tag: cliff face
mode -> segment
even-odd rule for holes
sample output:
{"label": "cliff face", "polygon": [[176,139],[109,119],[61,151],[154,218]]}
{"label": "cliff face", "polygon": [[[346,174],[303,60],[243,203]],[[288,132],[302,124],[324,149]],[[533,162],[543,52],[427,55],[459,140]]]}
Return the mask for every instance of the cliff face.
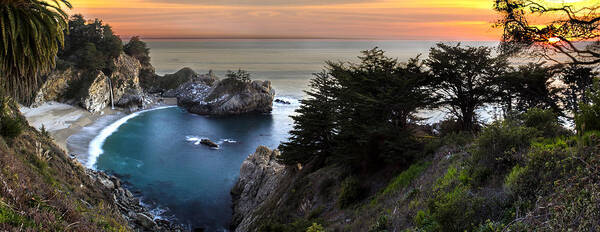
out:
{"label": "cliff face", "polygon": [[[73,104],[78,104],[90,112],[96,112],[100,111],[111,104],[111,87],[115,105],[123,98],[122,105],[131,105],[131,95],[142,96],[142,90],[139,84],[139,77],[142,66],[138,60],[122,53],[114,62],[115,70],[108,76],[100,71],[91,71],[79,70],[75,68],[68,68],[65,70],[56,70],[49,74],[45,82],[38,91],[33,106],[40,105],[47,101],[55,101]],[[144,102],[139,100],[133,104],[138,105]]]}
{"label": "cliff face", "polygon": [[261,207],[263,203],[279,186],[286,173],[286,167],[276,162],[276,157],[280,154],[278,150],[271,150],[263,146],[259,146],[254,153],[248,156],[246,160],[242,163],[240,170],[240,176],[237,182],[231,192],[233,199],[234,207],[234,213],[232,221],[232,228],[237,229],[234,231],[250,231],[250,227],[257,221],[258,216],[255,210]]}
{"label": "cliff face", "polygon": [[254,112],[261,113],[267,113],[271,112],[275,91],[271,86],[270,81],[256,81],[246,82],[232,78],[227,78],[216,82],[212,87],[204,82],[193,82],[187,83],[178,88],[177,95],[178,105],[186,108],[189,112],[204,115],[221,115],[238,114]]}

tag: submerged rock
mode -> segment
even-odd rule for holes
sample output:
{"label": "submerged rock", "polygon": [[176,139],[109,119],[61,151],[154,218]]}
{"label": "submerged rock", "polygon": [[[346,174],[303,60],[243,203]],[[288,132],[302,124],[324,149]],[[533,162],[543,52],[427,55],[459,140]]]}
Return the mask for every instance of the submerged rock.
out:
{"label": "submerged rock", "polygon": [[289,104],[287,105],[291,104],[291,102],[280,99],[275,99],[275,101],[273,102],[283,104]]}
{"label": "submerged rock", "polygon": [[244,81],[233,78],[227,78],[217,82],[212,86],[208,85],[203,82],[189,82],[181,86],[178,90],[177,99],[178,105],[188,110],[189,112],[202,115],[226,115],[248,113],[252,112],[263,113],[268,113],[272,111],[272,106],[275,93],[274,89],[272,89],[270,81]]}
{"label": "submerged rock", "polygon": [[241,166],[240,171],[240,176],[237,182],[231,191],[233,203],[233,216],[231,226],[236,231],[249,231],[249,227],[256,219],[254,213],[277,188],[285,176],[287,170],[284,165],[278,163],[276,159],[281,153],[277,150],[271,150],[264,146],[259,146],[254,153],[248,156]]}
{"label": "submerged rock", "polygon": [[219,146],[219,145],[208,139],[201,139],[200,142],[201,144],[214,148],[218,148]]}

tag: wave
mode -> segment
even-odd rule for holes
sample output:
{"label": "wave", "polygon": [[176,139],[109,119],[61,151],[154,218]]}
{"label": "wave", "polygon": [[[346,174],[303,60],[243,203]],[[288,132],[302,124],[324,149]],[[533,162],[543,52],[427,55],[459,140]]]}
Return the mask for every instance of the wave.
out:
{"label": "wave", "polygon": [[139,111],[128,115],[124,117],[119,119],[111,124],[102,129],[96,137],[90,141],[88,148],[88,157],[87,161],[85,165],[87,168],[94,169],[94,165],[95,165],[99,156],[104,153],[102,147],[107,138],[118,130],[118,128],[129,120],[140,115],[141,114],[150,111],[168,108],[176,107],[178,106],[161,106],[163,107],[158,107],[150,109]]}

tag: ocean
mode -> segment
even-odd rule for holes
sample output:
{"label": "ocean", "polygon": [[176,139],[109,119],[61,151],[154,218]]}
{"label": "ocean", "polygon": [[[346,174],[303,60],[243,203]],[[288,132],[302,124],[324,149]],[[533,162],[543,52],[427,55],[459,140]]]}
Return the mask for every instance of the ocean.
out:
{"label": "ocean", "polygon": [[[221,117],[193,115],[178,107],[166,107],[126,115],[122,114],[112,115],[102,118],[69,139],[69,149],[88,154],[79,160],[87,166],[117,175],[161,218],[175,220],[192,228],[203,228],[207,231],[226,231],[232,214],[230,191],[238,176],[241,162],[261,144],[275,149],[280,142],[286,140],[293,123],[289,116],[294,113],[313,73],[322,71],[326,61],[357,62],[360,51],[378,47],[386,51],[387,55],[405,61],[421,53],[424,59],[430,47],[435,45],[436,41],[372,41],[282,40],[148,40],[153,64],[158,74],[172,73],[184,67],[189,67],[200,73],[205,73],[212,69],[218,76],[223,76],[229,70],[243,69],[249,71],[252,79],[270,80],[276,91],[276,97],[290,101],[290,105],[275,103],[272,114],[255,114]],[[219,149],[212,149],[197,143],[202,138],[208,138],[220,144]],[[481,46],[495,46],[496,42],[466,42],[465,45]]]}

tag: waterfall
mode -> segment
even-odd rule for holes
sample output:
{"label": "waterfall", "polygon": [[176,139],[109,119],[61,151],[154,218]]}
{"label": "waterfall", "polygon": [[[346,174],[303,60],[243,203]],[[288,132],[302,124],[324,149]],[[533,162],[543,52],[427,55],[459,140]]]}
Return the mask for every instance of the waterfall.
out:
{"label": "waterfall", "polygon": [[115,110],[114,109],[114,101],[112,84],[112,80],[108,77],[107,78],[108,82],[110,91],[111,109]]}

